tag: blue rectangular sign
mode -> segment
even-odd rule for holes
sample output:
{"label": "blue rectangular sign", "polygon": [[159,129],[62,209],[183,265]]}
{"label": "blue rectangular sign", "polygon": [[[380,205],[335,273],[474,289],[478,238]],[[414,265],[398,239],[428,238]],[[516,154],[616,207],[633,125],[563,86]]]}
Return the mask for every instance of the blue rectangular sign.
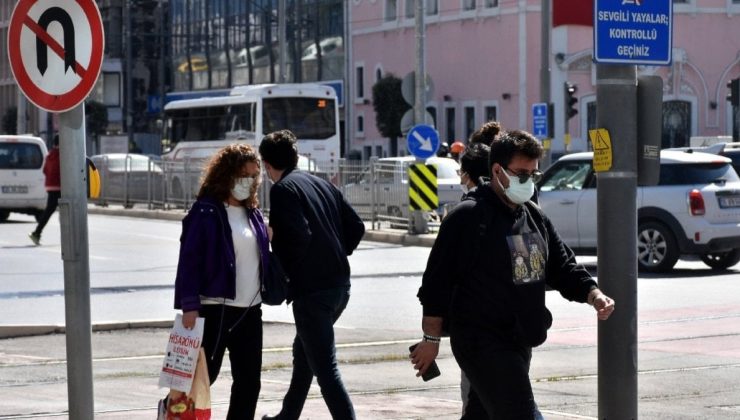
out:
{"label": "blue rectangular sign", "polygon": [[597,63],[606,63],[644,65],[670,65],[672,52],[672,10],[673,0],[595,0],[594,21],[594,58]]}
{"label": "blue rectangular sign", "polygon": [[533,123],[533,133],[536,137],[545,138],[548,136],[548,112],[546,103],[537,103],[532,105]]}

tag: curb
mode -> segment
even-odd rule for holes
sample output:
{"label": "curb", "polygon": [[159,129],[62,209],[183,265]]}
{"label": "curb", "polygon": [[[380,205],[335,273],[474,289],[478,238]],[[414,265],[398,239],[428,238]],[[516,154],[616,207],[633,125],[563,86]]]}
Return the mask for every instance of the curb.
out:
{"label": "curb", "polygon": [[[14,338],[55,334],[66,334],[66,325],[0,325],[0,339]],[[112,331],[130,329],[155,328],[164,328],[169,329],[173,327],[174,320],[153,320],[131,321],[109,322],[96,323],[92,325],[92,332],[97,332]],[[263,324],[292,324],[291,322],[275,321],[263,321]]]}
{"label": "curb", "polygon": [[[396,244],[407,246],[416,246],[431,247],[436,239],[436,234],[426,234],[416,235],[410,234],[402,230],[366,230],[363,240]],[[96,214],[116,216],[132,217],[176,221],[181,221],[187,213],[180,210],[164,210],[156,209],[152,210],[144,209],[132,209],[101,207],[93,205],[88,205],[88,214]]]}

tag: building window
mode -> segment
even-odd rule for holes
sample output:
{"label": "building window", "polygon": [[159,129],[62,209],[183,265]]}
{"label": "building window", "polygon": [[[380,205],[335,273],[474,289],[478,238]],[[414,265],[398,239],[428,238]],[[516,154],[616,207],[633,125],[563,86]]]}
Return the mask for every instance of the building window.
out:
{"label": "building window", "polygon": [[475,108],[471,106],[467,106],[464,108],[465,124],[464,129],[465,139],[469,138],[475,129]]}
{"label": "building window", "polygon": [[372,155],[372,146],[363,146],[363,160],[365,161],[369,160]]}
{"label": "building window", "polygon": [[358,115],[357,118],[357,122],[356,131],[358,135],[364,135],[364,115]]}
{"label": "building window", "polygon": [[476,0],[463,0],[463,9],[464,11],[468,11],[475,10],[476,8]]}
{"label": "building window", "polygon": [[484,112],[485,122],[492,121],[496,121],[497,119],[497,107],[495,106],[487,106],[484,108]]}
{"label": "building window", "polygon": [[437,15],[438,13],[438,0],[427,0],[426,9],[426,14],[429,15]]}
{"label": "building window", "polygon": [[102,72],[96,83],[93,93],[93,98],[108,107],[121,107],[121,74],[117,72]]}
{"label": "building window", "polygon": [[375,147],[376,156],[379,157],[384,157],[383,154],[383,147],[379,145]]}
{"label": "building window", "polygon": [[397,17],[397,0],[386,0],[385,3],[385,20],[386,22],[395,21]]}
{"label": "building window", "polygon": [[445,110],[446,137],[446,140],[450,143],[454,141],[456,137],[455,126],[456,119],[455,112],[455,107],[447,108]]}
{"label": "building window", "polygon": [[376,68],[375,76],[376,82],[380,81],[382,78],[383,77],[382,70],[381,68]]}
{"label": "building window", "polygon": [[411,19],[415,17],[416,1],[417,0],[406,0],[405,3],[405,16],[407,19]]}
{"label": "building window", "polygon": [[494,8],[499,6],[499,1],[497,0],[485,0],[484,6],[487,8]]}
{"label": "building window", "polygon": [[356,66],[356,99],[364,99],[365,95],[364,94],[364,66]]}

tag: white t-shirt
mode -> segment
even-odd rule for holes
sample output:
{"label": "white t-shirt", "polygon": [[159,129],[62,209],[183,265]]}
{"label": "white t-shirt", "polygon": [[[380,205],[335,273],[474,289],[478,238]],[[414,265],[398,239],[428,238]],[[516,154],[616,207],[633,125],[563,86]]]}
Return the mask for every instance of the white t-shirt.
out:
{"label": "white t-shirt", "polygon": [[229,224],[231,228],[235,253],[236,269],[236,294],[234,300],[201,296],[201,304],[222,304],[239,307],[248,307],[261,303],[259,273],[259,267],[260,253],[257,239],[249,222],[246,211],[243,207],[226,205],[226,209]]}

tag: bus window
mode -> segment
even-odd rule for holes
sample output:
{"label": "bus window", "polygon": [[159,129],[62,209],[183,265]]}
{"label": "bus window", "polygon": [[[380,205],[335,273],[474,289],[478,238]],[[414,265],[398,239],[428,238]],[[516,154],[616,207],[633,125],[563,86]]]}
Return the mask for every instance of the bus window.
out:
{"label": "bus window", "polygon": [[298,139],[324,139],[336,135],[335,116],[335,104],[333,99],[317,98],[264,98],[263,103],[263,132],[268,133],[276,130],[287,129],[292,131]]}

